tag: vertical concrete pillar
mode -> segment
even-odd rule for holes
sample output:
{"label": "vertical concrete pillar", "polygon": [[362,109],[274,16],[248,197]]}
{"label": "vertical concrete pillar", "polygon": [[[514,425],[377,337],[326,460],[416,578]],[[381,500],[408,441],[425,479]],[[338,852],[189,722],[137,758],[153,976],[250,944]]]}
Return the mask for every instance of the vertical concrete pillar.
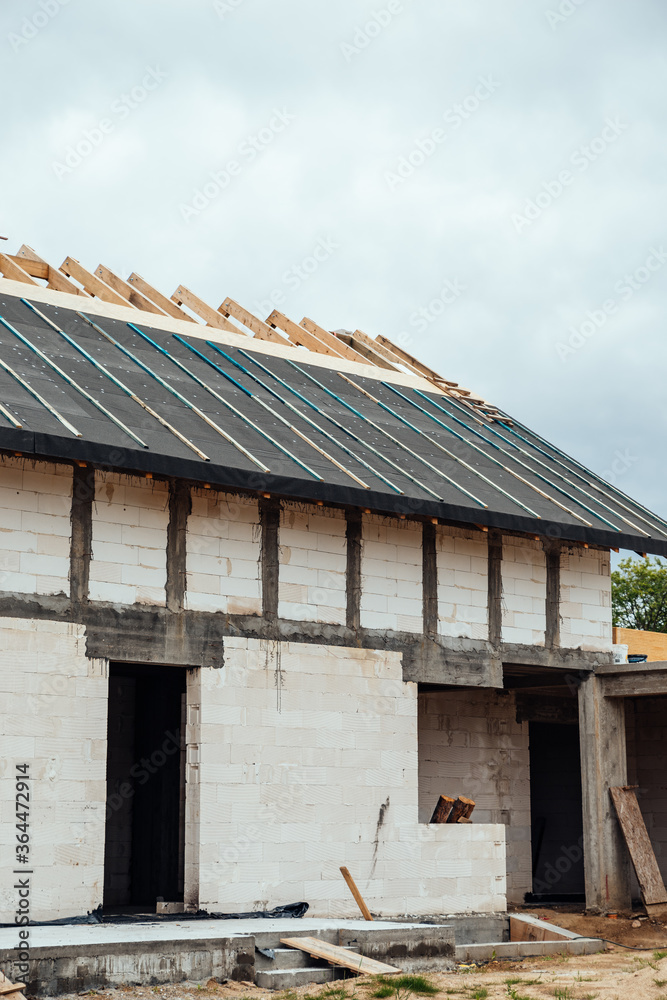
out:
{"label": "vertical concrete pillar", "polygon": [[185,828],[184,875],[184,899],[186,912],[196,912],[199,908],[201,823],[200,819],[201,777],[201,734],[202,668],[188,669],[187,680],[185,752]]}
{"label": "vertical concrete pillar", "polygon": [[581,681],[578,694],[579,708],[583,806],[584,853],[586,904],[589,909],[605,912],[612,909],[628,909],[631,904],[630,862],[609,792],[609,787],[627,784],[627,772],[624,699],[605,698],[602,679],[592,675]]}

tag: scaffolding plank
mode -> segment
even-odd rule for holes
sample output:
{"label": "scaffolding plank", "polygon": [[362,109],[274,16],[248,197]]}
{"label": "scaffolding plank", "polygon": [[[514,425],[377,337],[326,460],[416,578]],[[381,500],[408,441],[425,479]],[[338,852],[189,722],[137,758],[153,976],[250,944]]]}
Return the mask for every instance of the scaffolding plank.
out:
{"label": "scaffolding plank", "polygon": [[399,973],[401,969],[367,958],[349,950],[329,943],[313,937],[281,938],[281,944],[304,951],[312,957],[319,958],[363,975],[367,974],[371,975],[390,974]]}

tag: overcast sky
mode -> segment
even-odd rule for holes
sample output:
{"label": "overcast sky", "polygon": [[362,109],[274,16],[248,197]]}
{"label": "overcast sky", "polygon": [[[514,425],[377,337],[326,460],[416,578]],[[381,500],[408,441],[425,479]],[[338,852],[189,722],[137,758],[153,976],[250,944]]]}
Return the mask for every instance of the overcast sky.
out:
{"label": "overcast sky", "polygon": [[70,254],[92,270],[101,262],[126,276],[134,269],[168,295],[182,282],[217,307],[228,294],[266,318],[272,297],[296,322],[309,315],[323,326],[386,334],[448,377],[476,390],[660,514],[667,516],[666,434],[667,170],[667,4],[660,0],[209,0],[3,0],[0,10],[3,85],[0,226],[12,253],[25,241],[57,266]]}

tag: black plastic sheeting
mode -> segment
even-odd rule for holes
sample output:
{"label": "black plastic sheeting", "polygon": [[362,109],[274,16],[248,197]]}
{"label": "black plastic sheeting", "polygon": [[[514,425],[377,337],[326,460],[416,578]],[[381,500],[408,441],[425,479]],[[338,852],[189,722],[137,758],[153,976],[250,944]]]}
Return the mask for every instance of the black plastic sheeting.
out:
{"label": "black plastic sheeting", "polygon": [[[275,907],[269,910],[231,913],[220,913],[201,910],[195,913],[163,914],[104,914],[101,905],[85,915],[76,916],[46,921],[30,921],[30,926],[59,926],[105,924],[146,923],[211,919],[228,920],[237,919],[295,919],[303,917],[309,909],[309,903],[299,902]],[[15,923],[0,923],[0,928],[14,927]]]}

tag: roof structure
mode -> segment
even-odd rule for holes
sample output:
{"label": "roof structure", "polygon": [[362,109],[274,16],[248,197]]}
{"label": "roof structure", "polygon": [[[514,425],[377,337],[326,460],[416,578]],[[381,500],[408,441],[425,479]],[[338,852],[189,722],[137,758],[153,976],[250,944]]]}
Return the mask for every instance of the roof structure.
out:
{"label": "roof structure", "polygon": [[427,517],[579,542],[667,555],[667,523],[481,397],[447,380],[383,336],[328,331],[306,318],[298,324],[275,311],[263,322],[229,298],[216,310],[181,285],[169,299],[134,273],[125,281],[101,265],[91,273],[70,257],[56,270],[25,245],[16,255],[0,254],[0,431],[0,450],[159,476],[172,476],[231,490],[246,490],[313,502],[341,504],[400,516]]}

